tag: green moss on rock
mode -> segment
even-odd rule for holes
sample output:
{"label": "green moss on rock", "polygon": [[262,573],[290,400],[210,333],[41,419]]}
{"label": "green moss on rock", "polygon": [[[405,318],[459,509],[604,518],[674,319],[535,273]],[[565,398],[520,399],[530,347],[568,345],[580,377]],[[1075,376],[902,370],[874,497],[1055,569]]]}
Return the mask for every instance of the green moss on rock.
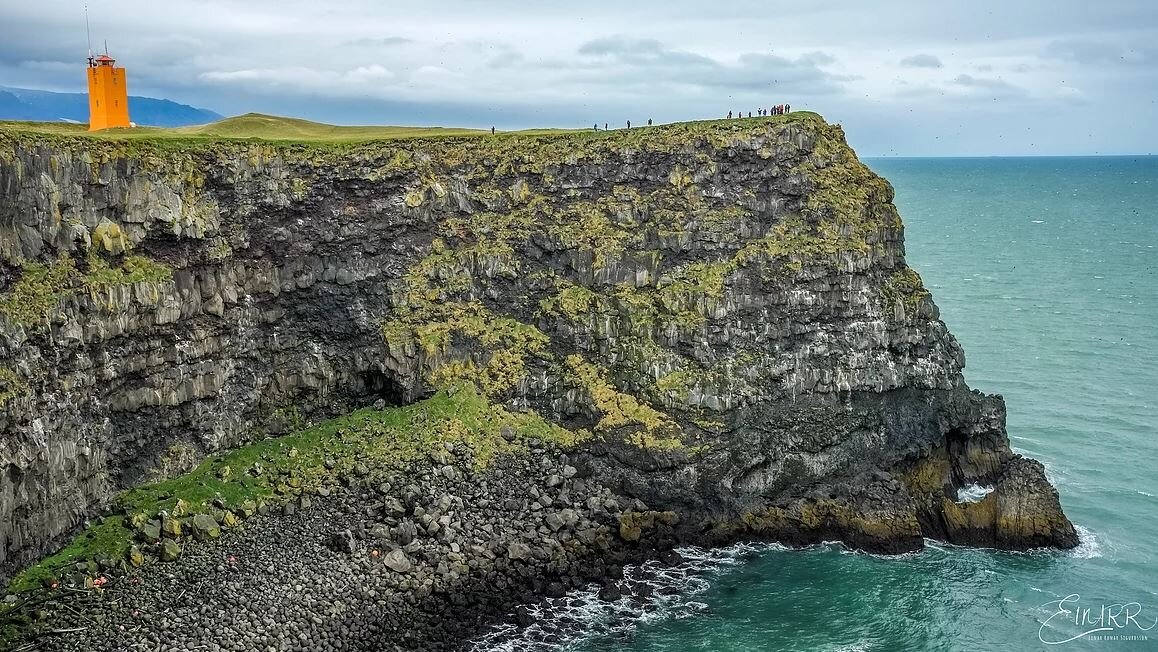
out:
{"label": "green moss on rock", "polygon": [[918,314],[924,302],[929,298],[930,294],[925,288],[919,274],[911,268],[906,267],[897,271],[889,277],[882,287],[881,294],[882,303],[887,310],[894,310],[900,307],[902,317],[911,318]]}
{"label": "green moss on rock", "polygon": [[0,409],[4,408],[8,403],[14,399],[27,395],[29,391],[27,383],[14,371],[7,367],[0,367]]}
{"label": "green moss on rock", "polygon": [[25,263],[18,281],[6,292],[0,295],[0,314],[13,323],[28,326],[36,326],[49,322],[64,300],[83,292],[98,293],[111,287],[142,282],[164,282],[172,279],[172,269],[163,263],[138,255],[125,256],[117,266],[110,265],[107,259],[91,253],[85,260],[87,271],[81,271],[70,256],[65,255],[50,264]]}
{"label": "green moss on rock", "polygon": [[595,428],[596,432],[624,431],[629,441],[643,448],[672,449],[682,446],[679,425],[671,417],[630,395],[617,390],[600,369],[577,355],[570,355],[564,362],[573,382],[583,389],[600,416]]}
{"label": "green moss on rock", "polygon": [[[491,403],[470,385],[459,385],[406,407],[382,410],[366,409],[279,438],[262,440],[208,459],[189,472],[173,478],[126,491],[114,501],[116,515],[95,521],[63,549],[16,576],[7,588],[11,592],[26,592],[54,579],[63,570],[101,555],[126,560],[139,526],[165,512],[160,534],[178,540],[198,530],[203,538],[215,538],[208,516],[224,506],[236,519],[251,516],[257,504],[286,502],[297,495],[330,485],[364,467],[375,473],[397,470],[423,458],[443,459],[447,444],[469,448],[476,467],[483,468],[497,455],[522,453],[531,438],[569,448],[591,435],[583,431],[574,432],[546,421],[533,412],[514,412]],[[220,473],[223,468],[247,470],[243,473]],[[166,521],[172,524],[170,531],[163,528]]]}

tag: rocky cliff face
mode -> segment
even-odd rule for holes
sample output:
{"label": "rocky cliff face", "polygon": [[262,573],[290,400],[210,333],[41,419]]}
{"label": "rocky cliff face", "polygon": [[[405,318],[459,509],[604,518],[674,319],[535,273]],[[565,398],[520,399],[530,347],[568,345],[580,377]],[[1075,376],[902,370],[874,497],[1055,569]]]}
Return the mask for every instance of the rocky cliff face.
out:
{"label": "rocky cliff face", "polygon": [[[961,377],[964,357],[918,277],[904,262],[903,231],[889,184],[858,162],[839,129],[808,113],[787,117],[554,137],[471,137],[338,145],[111,140],[0,134],[0,577],[54,548],[122,488],[188,470],[209,453],[381,399],[399,405],[457,383],[473,382],[492,403],[536,412],[577,432],[576,461],[620,493],[677,513],[688,538],[715,540],[755,537],[800,542],[834,538],[874,550],[913,550],[925,536],[998,547],[1073,546],[1077,539],[1039,465],[1010,453],[1003,401],[968,390]],[[957,490],[974,483],[996,489],[978,503],[957,502]],[[628,539],[647,526],[647,514],[621,524]]]}

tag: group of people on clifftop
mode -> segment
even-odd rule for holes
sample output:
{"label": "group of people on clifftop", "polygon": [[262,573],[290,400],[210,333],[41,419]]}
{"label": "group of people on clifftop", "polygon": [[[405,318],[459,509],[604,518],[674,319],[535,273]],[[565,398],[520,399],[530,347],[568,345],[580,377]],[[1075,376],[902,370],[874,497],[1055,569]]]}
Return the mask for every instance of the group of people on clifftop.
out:
{"label": "group of people on clifftop", "polygon": [[[753,117],[758,116],[762,117],[766,116],[783,115],[790,112],[790,105],[786,104],[778,104],[768,108],[758,108],[755,112],[751,111],[747,111],[747,115],[742,111],[733,112],[729,111],[727,115],[728,119],[736,118]],[[607,131],[611,130],[609,123],[602,124],[602,130]],[[601,126],[597,123],[593,125],[593,131],[601,131]],[[632,123],[629,119],[626,123],[626,129],[632,129]],[[648,119],[646,123],[649,127],[653,125],[653,119]],[[492,127],[492,134],[495,132]]]}
{"label": "group of people on clifftop", "polygon": [[[768,108],[758,108],[755,112],[757,116],[764,117],[762,116],[784,115],[790,112],[790,104],[778,104]],[[743,111],[736,111],[735,118],[754,117],[752,111],[748,111],[746,117]],[[733,111],[729,111],[726,118],[733,119]]]}
{"label": "group of people on clifftop", "polygon": [[[608,123],[604,123],[602,128],[605,132],[611,130]],[[626,122],[626,129],[632,129],[632,123],[629,119]],[[601,129],[597,122],[593,127],[593,131],[598,131]],[[649,118],[647,121],[647,126],[653,126],[653,120]]]}

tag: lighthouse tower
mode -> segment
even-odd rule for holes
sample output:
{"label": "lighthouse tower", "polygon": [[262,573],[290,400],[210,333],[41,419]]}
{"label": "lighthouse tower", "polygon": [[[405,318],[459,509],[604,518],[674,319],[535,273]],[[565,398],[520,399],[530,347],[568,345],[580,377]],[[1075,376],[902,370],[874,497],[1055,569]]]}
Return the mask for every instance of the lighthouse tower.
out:
{"label": "lighthouse tower", "polygon": [[90,117],[88,131],[94,131],[111,128],[127,128],[131,126],[128,111],[128,99],[125,70],[115,66],[115,60],[110,57],[107,52],[96,57],[88,56],[88,82]]}

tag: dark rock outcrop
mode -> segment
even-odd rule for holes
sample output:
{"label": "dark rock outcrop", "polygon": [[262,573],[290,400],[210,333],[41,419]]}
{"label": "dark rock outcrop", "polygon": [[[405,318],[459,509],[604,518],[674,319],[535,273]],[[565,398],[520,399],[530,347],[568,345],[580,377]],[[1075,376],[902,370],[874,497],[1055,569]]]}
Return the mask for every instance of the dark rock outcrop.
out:
{"label": "dark rock outcrop", "polygon": [[[877,551],[913,550],[924,536],[997,547],[1074,546],[1077,539],[1039,465],[1010,452],[1002,400],[971,391],[962,380],[963,355],[917,276],[904,262],[903,231],[889,185],[857,161],[838,128],[806,113],[772,120],[679,125],[620,134],[415,140],[355,145],[285,145],[239,142],[174,143],[0,134],[0,578],[52,550],[123,488],[186,471],[210,453],[375,401],[401,405],[459,382],[474,382],[496,405],[537,412],[577,432],[571,471],[645,503],[647,515],[624,525],[628,534],[664,526],[689,541],[763,537],[795,542],[836,539]],[[996,487],[981,503],[956,503],[957,491],[973,482]]]}

